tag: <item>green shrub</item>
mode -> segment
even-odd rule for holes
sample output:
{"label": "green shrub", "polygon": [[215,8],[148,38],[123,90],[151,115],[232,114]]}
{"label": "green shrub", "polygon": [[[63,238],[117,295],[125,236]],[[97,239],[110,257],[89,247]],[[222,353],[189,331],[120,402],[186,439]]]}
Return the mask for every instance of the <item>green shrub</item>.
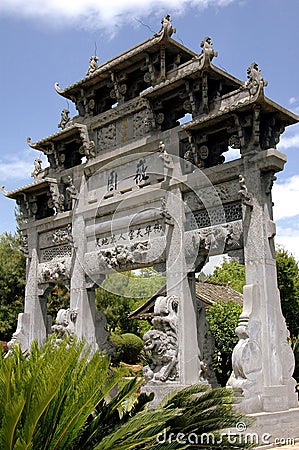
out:
{"label": "green shrub", "polygon": [[142,339],[134,334],[130,333],[126,333],[121,335],[111,334],[110,339],[113,344],[115,348],[115,354],[112,358],[112,362],[117,364],[121,361],[130,364],[136,364],[140,358],[140,354],[143,348],[143,343]]}

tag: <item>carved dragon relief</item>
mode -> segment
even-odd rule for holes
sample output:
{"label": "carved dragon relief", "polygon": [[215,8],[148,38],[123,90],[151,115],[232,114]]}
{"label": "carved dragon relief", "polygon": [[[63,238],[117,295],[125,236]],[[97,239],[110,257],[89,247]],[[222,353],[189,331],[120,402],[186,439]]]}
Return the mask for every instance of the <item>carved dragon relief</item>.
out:
{"label": "carved dragon relief", "polygon": [[154,315],[152,323],[155,328],[154,330],[150,330],[143,336],[145,351],[150,352],[151,356],[151,363],[143,368],[143,374],[146,380],[151,382],[158,381],[164,382],[171,381],[175,381],[178,377],[178,370],[177,366],[178,360],[178,348],[177,335],[179,298],[174,295],[165,297],[163,296],[158,297],[155,302]]}
{"label": "carved dragon relief", "polygon": [[46,263],[40,263],[38,270],[38,280],[41,284],[45,283],[52,282],[56,283],[60,281],[64,281],[70,279],[71,267],[71,257],[57,257]]}
{"label": "carved dragon relief", "polygon": [[149,242],[147,241],[140,242],[136,242],[130,245],[125,245],[121,244],[117,245],[113,248],[100,250],[99,255],[99,261],[100,265],[106,267],[116,269],[122,269],[130,267],[135,264],[144,262],[146,254],[149,249]]}

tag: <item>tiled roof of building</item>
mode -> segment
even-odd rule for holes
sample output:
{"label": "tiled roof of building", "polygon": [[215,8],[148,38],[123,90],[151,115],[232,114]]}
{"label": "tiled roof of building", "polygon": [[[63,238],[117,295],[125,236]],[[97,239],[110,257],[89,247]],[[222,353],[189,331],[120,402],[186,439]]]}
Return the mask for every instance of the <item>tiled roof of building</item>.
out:
{"label": "tiled roof of building", "polygon": [[[196,297],[208,306],[213,304],[213,303],[221,301],[225,303],[232,301],[240,305],[244,304],[243,303],[243,295],[231,288],[230,288],[228,284],[218,283],[210,281],[200,282],[202,281],[197,280],[195,285],[196,293]],[[153,318],[154,312],[154,307],[155,301],[158,296],[166,296],[166,286],[161,287],[155,294],[142,305],[133,312],[129,314],[129,319],[142,319],[144,320]]]}

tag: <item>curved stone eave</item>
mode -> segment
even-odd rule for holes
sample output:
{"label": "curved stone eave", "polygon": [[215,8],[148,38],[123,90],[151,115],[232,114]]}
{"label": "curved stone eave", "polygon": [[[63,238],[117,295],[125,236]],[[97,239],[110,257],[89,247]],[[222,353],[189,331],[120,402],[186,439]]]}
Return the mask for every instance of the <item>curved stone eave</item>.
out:
{"label": "curved stone eave", "polygon": [[68,98],[72,100],[74,90],[79,89],[86,83],[102,74],[106,72],[108,73],[116,68],[120,64],[129,59],[145,51],[150,47],[157,44],[162,43],[168,44],[167,42],[178,47],[178,48],[187,53],[192,57],[198,56],[197,54],[173,39],[163,33],[156,33],[154,36],[146,40],[134,47],[122,53],[116,57],[107,61],[103,64],[98,67],[94,72],[69,86],[63,89],[59,87],[59,83],[56,82],[54,86],[57,93],[62,96]]}
{"label": "curved stone eave", "polygon": [[87,129],[87,126],[83,124],[75,123],[73,125],[65,128],[47,137],[35,142],[32,142],[31,138],[27,136],[27,142],[30,147],[36,150],[44,151],[45,150],[44,145],[49,145],[53,143],[53,139],[55,141],[60,141],[59,137],[63,138],[67,136],[69,134],[73,134],[77,129],[79,134],[83,127],[83,130]]}

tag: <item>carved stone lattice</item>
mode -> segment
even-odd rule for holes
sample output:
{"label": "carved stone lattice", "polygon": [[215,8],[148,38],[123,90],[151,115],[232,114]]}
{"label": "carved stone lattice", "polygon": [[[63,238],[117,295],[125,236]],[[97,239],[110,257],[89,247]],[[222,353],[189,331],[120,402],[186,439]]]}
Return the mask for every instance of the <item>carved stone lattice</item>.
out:
{"label": "carved stone lattice", "polygon": [[177,331],[178,311],[179,299],[176,295],[164,297],[158,297],[155,302],[154,315],[152,323],[155,328],[154,330],[149,330],[144,336],[144,347],[146,351],[151,353],[152,362],[148,365],[144,367],[143,372],[146,381],[175,381],[178,376],[177,370],[178,354]]}
{"label": "carved stone lattice", "polygon": [[225,204],[221,207],[211,208],[203,210],[195,211],[191,213],[187,214],[187,225],[188,229],[202,228],[227,222],[230,222],[242,219],[242,206],[240,202],[234,202]]}
{"label": "carved stone lattice", "polygon": [[53,247],[46,249],[41,252],[41,261],[43,262],[47,262],[53,260],[54,258],[61,257],[70,257],[72,254],[72,247],[67,245],[66,245],[61,246]]}

